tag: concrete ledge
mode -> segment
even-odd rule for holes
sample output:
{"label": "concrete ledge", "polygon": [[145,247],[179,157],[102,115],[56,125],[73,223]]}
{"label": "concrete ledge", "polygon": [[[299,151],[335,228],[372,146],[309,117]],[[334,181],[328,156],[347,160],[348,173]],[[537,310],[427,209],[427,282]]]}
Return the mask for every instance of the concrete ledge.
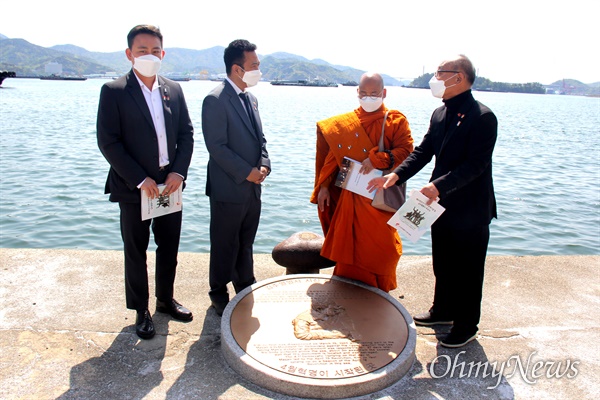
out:
{"label": "concrete ledge", "polygon": [[[0,249],[0,388],[3,399],[106,398],[188,399],[292,399],[259,387],[239,376],[225,362],[220,346],[220,319],[210,307],[208,296],[208,254],[181,253],[175,293],[176,298],[195,313],[191,323],[180,323],[163,314],[154,314],[157,336],[149,341],[139,341],[134,330],[135,313],[125,309],[123,282],[122,251]],[[534,257],[490,256],[487,264],[479,339],[460,349],[444,349],[437,344],[448,329],[417,328],[416,359],[406,376],[390,387],[359,399],[391,399],[478,398],[497,399],[530,398],[600,398],[600,321],[600,256],[542,256]],[[426,256],[403,256],[398,266],[398,288],[390,293],[412,314],[428,310],[433,289],[431,258]],[[267,255],[255,255],[256,277],[261,280],[281,275],[284,271]],[[154,256],[149,255],[149,270],[152,282]],[[331,268],[320,272],[331,274]]]}

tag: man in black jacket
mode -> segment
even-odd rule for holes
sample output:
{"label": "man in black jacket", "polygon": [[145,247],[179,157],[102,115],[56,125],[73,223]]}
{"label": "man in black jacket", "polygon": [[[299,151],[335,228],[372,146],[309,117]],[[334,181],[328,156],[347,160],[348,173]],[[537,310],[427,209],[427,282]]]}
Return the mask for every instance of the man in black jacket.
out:
{"label": "man in black jacket", "polygon": [[162,194],[167,195],[176,191],[186,178],[193,151],[193,129],[182,90],[177,83],[157,75],[164,52],[162,45],[162,35],[159,29],[150,25],[138,25],[129,32],[126,55],[133,65],[131,71],[118,79],[104,84],[101,91],[97,119],[97,138],[99,147],[110,166],[105,192],[110,194],[110,201],[119,202],[121,235],[124,243],[126,300],[127,308],[137,310],[136,332],[140,338],[147,339],[154,337],[155,329],[148,308],[149,295],[146,253],[149,242],[149,230],[151,223],[156,245],[156,311],[170,314],[175,319],[186,321],[192,320],[192,313],[172,298],[183,213],[177,212],[142,221],[141,204],[141,190],[151,199],[159,195],[159,184],[165,184]]}
{"label": "man in black jacket", "polygon": [[489,224],[497,215],[492,176],[492,155],[497,137],[497,119],[490,109],[473,98],[471,88],[475,79],[475,69],[467,57],[461,55],[453,59],[442,62],[429,83],[434,97],[442,98],[444,105],[435,110],[431,118],[429,129],[422,142],[406,160],[390,174],[372,181],[371,187],[386,188],[406,181],[417,173],[435,157],[435,166],[429,183],[420,190],[431,202],[439,198],[439,202],[446,210],[432,226],[432,253],[434,274],[436,279],[433,305],[428,312],[414,316],[415,323],[424,327],[439,324],[453,325],[450,333],[440,344],[446,347],[461,347],[476,338],[480,316],[485,261],[489,239]]}

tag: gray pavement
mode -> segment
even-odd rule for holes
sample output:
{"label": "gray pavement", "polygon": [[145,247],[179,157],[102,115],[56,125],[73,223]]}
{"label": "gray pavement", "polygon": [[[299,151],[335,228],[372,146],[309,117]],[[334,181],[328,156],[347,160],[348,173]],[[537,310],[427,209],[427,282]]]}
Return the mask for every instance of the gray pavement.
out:
{"label": "gray pavement", "polygon": [[[195,319],[189,323],[178,322],[163,314],[153,315],[158,334],[150,341],[139,341],[134,330],[135,313],[125,308],[121,251],[0,249],[0,399],[292,399],[288,396],[266,390],[238,376],[226,363],[220,350],[220,319],[208,305],[208,254],[180,253],[175,298],[194,312]],[[600,398],[600,314],[600,256],[490,256],[487,262],[479,339],[460,349],[444,349],[437,342],[448,329],[417,328],[416,361],[407,375],[388,388],[358,399],[594,399]],[[403,256],[398,266],[398,288],[390,293],[413,315],[429,309],[433,290],[431,258],[426,256]],[[255,255],[256,279],[261,280],[284,274],[284,269],[276,264],[269,255]],[[153,280],[153,257],[149,254],[149,272]],[[321,271],[331,275],[332,268]]]}

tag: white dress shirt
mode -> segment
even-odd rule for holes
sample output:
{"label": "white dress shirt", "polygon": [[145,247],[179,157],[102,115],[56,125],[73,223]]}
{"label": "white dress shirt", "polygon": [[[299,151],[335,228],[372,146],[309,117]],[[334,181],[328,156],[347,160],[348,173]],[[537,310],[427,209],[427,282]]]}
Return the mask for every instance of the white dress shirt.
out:
{"label": "white dress shirt", "polygon": [[[153,84],[152,91],[147,87],[136,74],[134,74],[140,86],[150,112],[153,121],[158,142],[159,158],[159,167],[163,167],[169,164],[166,133],[166,129],[163,110],[163,106],[160,91],[160,87],[158,83],[158,75]],[[146,179],[145,179],[136,187],[140,188]]]}

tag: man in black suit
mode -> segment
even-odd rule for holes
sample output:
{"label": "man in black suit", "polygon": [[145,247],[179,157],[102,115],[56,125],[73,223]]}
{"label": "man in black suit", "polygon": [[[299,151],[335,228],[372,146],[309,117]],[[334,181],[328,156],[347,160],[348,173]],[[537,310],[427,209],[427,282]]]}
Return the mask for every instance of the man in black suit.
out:
{"label": "man in black suit", "polygon": [[260,218],[261,206],[261,184],[270,172],[271,168],[256,97],[245,89],[257,84],[261,75],[259,68],[260,62],[256,53],[256,46],[246,40],[235,40],[223,51],[227,78],[204,98],[202,109],[202,126],[205,143],[209,153],[207,176],[206,195],[210,197],[211,216],[210,227],[211,250],[210,257],[209,296],[217,314],[221,315],[229,300],[227,285],[231,281],[237,293],[256,282],[253,265],[253,245]]}
{"label": "man in black suit", "polygon": [[497,217],[492,175],[492,156],[497,136],[497,119],[490,109],[473,98],[471,88],[475,78],[475,69],[467,57],[461,55],[453,59],[442,62],[430,83],[433,96],[443,98],[444,105],[433,112],[428,131],[421,143],[393,173],[372,181],[372,187],[380,188],[403,183],[418,172],[436,156],[435,166],[429,183],[419,191],[429,198],[429,204],[439,197],[439,202],[446,210],[432,226],[432,253],[434,274],[436,279],[433,305],[428,312],[414,316],[415,324],[423,326],[441,324],[452,325],[451,333],[439,343],[446,347],[460,347],[476,338],[480,316],[485,261],[489,239],[489,225],[492,219]]}
{"label": "man in black suit", "polygon": [[177,190],[186,178],[193,151],[193,128],[181,87],[176,83],[157,75],[164,53],[160,29],[150,25],[137,25],[127,35],[128,47],[125,52],[133,67],[129,73],[114,81],[104,84],[101,90],[97,120],[97,136],[99,148],[110,165],[105,191],[110,194],[109,201],[119,202],[121,235],[124,243],[126,300],[127,308],[137,310],[136,332],[140,338],[149,339],[155,334],[152,318],[148,309],[149,295],[146,258],[151,224],[156,244],[156,277],[155,281],[156,311],[170,314],[173,318],[184,321],[192,321],[192,313],[173,298],[174,285],[181,228],[182,212],[176,212],[149,220],[141,221],[141,190],[153,199],[159,195],[159,184],[165,184],[163,194],[167,195]]}

